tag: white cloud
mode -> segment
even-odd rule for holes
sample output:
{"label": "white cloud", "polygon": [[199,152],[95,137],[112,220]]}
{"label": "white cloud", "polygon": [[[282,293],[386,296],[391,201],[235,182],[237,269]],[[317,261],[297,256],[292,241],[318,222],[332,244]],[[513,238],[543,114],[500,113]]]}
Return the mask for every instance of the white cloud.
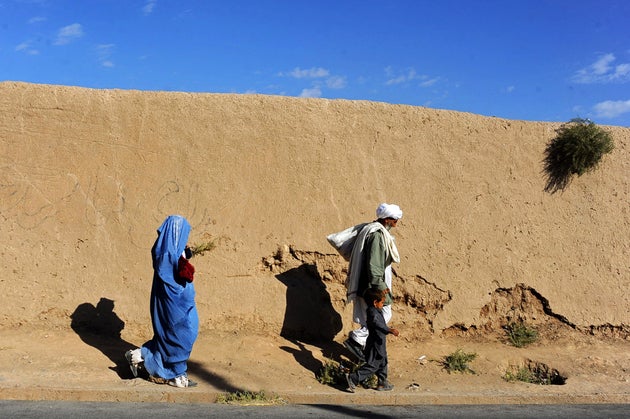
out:
{"label": "white cloud", "polygon": [[147,0],[145,4],[142,9],[142,11],[144,15],[148,15],[152,13],[156,5],[157,1],[158,0]]}
{"label": "white cloud", "polygon": [[37,16],[32,18],[28,21],[29,24],[33,24],[41,22],[46,21],[46,18]]}
{"label": "white cloud", "polygon": [[319,87],[315,86],[315,87],[303,89],[300,95],[299,94],[300,97],[309,98],[317,98],[321,97],[322,93],[321,89]]}
{"label": "white cloud", "polygon": [[114,62],[110,58],[113,53],[113,50],[116,44],[101,44],[96,46],[96,50],[98,57],[98,59],[102,66],[105,67],[111,68],[115,66]]}
{"label": "white cloud", "polygon": [[598,75],[602,75],[608,73],[611,68],[610,64],[615,60],[615,56],[609,53],[602,56],[594,63],[591,65],[591,69],[594,74]]}
{"label": "white cloud", "polygon": [[328,88],[335,89],[341,89],[345,87],[346,87],[347,83],[346,78],[341,76],[331,76],[326,80],[326,84]]}
{"label": "white cloud", "polygon": [[385,67],[386,80],[385,85],[389,86],[419,81],[418,87],[431,87],[442,79],[439,77],[433,77],[423,74],[418,74],[414,68],[410,68],[401,73],[395,71],[391,66]]}
{"label": "white cloud", "polygon": [[435,85],[440,79],[440,77],[430,78],[427,76],[422,76],[422,80],[420,84],[420,87],[429,87]]}
{"label": "white cloud", "polygon": [[83,37],[83,30],[81,24],[75,23],[64,27],[59,30],[57,37],[53,45],[64,45],[69,43],[76,39]]}
{"label": "white cloud", "polygon": [[330,89],[341,89],[345,88],[347,84],[347,80],[345,76],[331,75],[329,70],[321,67],[314,67],[307,69],[301,69],[299,66],[288,72],[281,72],[277,74],[281,77],[289,77],[297,79],[314,79],[313,83],[313,87],[303,89],[299,97],[321,97],[322,93],[322,85]]}
{"label": "white cloud", "polygon": [[406,71],[405,73],[396,75],[391,67],[387,67],[385,70],[388,78],[385,84],[388,85],[392,85],[399,84],[411,81],[417,78],[416,72],[413,68]]}
{"label": "white cloud", "polygon": [[602,102],[595,105],[593,108],[595,112],[598,117],[607,118],[614,118],[621,115],[626,113],[630,113],[630,100],[622,101],[615,101],[610,100]]}
{"label": "white cloud", "polygon": [[102,66],[110,68],[114,67],[114,63],[111,59],[111,55],[113,54],[113,50],[115,46],[114,44],[108,44],[102,45],[97,46],[97,50],[99,54],[99,60]]}
{"label": "white cloud", "polygon": [[620,78],[624,78],[630,75],[630,63],[626,63],[616,66],[615,71],[615,76]]}
{"label": "white cloud", "polygon": [[516,87],[512,85],[505,87],[505,92],[507,93],[511,93],[515,91]]}
{"label": "white cloud", "polygon": [[22,52],[29,55],[38,55],[39,51],[36,49],[31,48],[30,42],[28,41],[27,41],[20,44],[15,47],[15,51]]}
{"label": "white cloud", "polygon": [[115,46],[115,44],[100,44],[96,46],[96,48],[99,54],[106,55],[110,55],[112,51],[112,50]]}
{"label": "white cloud", "polygon": [[579,70],[572,76],[571,80],[576,83],[583,84],[617,82],[625,82],[630,80],[630,63],[624,63],[613,65],[616,59],[613,53],[609,53],[601,56],[593,63],[587,67]]}
{"label": "white cloud", "polygon": [[316,68],[315,67],[308,69],[301,69],[297,67],[289,73],[280,73],[281,76],[288,76],[299,79],[304,78],[321,78],[329,76],[329,71],[325,69],[320,67]]}

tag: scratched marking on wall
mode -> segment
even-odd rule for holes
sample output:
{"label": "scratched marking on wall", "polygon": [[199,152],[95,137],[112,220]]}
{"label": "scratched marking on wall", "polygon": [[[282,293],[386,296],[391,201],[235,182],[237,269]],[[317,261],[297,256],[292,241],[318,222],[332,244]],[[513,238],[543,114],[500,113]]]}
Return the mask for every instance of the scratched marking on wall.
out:
{"label": "scratched marking on wall", "polygon": [[[207,210],[199,205],[201,195],[199,183],[184,185],[174,180],[170,180],[158,186],[154,194],[146,195],[158,197],[153,205],[141,201],[142,197],[129,197],[123,182],[115,177],[96,172],[83,181],[73,174],[60,175],[56,170],[41,168],[16,169],[17,165],[0,166],[0,214],[6,219],[12,219],[22,228],[26,230],[36,229],[49,219],[69,210],[74,203],[81,203],[85,206],[84,217],[87,224],[95,228],[103,226],[112,222],[125,223],[125,217],[139,217],[133,210],[151,214],[155,224],[159,224],[165,216],[174,213],[179,213],[187,217],[194,228],[204,228],[212,223]],[[130,225],[129,234],[133,233]],[[146,210],[140,209],[146,206]]]}

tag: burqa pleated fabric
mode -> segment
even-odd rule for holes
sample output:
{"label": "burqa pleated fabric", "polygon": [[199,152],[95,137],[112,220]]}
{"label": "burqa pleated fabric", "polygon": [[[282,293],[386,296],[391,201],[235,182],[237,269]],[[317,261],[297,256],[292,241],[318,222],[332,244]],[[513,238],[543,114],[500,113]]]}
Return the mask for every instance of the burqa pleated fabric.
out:
{"label": "burqa pleated fabric", "polygon": [[193,283],[181,279],[178,275],[178,261],[186,246],[191,227],[185,218],[178,215],[168,216],[158,230],[158,237],[152,249],[152,253],[154,273],[150,305],[154,337],[141,347],[145,367],[148,373],[168,380],[185,374],[187,370],[187,362],[198,333],[199,321],[195,303],[195,292]]}

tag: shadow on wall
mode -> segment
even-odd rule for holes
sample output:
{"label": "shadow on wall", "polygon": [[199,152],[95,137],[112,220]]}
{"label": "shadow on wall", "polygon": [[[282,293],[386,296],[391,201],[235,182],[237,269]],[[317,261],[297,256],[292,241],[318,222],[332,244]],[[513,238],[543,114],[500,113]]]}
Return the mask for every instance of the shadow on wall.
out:
{"label": "shadow on wall", "polygon": [[330,296],[315,267],[307,264],[303,264],[297,267],[277,275],[275,277],[287,287],[286,296],[286,307],[281,336],[290,340],[297,340],[303,342],[331,342],[343,326],[341,316],[333,308]]}
{"label": "shadow on wall", "polygon": [[121,379],[130,379],[134,378],[124,357],[124,352],[137,346],[121,338],[121,332],[124,328],[125,324],[114,312],[114,301],[106,298],[101,298],[95,307],[92,303],[84,303],[78,306],[71,316],[71,327],[85,343],[101,351],[104,355],[108,357],[115,366],[110,368],[118,374]]}
{"label": "shadow on wall", "polygon": [[292,343],[292,346],[282,346],[281,349],[292,354],[298,363],[316,375],[322,367],[322,362],[314,356],[311,350],[306,347],[304,343],[313,344],[321,350],[324,357],[329,358],[338,358],[347,351],[342,345],[334,341],[335,336],[343,329],[341,315],[334,310],[330,296],[314,265],[304,264],[277,275],[275,277],[287,287],[286,296],[286,307],[283,325],[280,335]]}

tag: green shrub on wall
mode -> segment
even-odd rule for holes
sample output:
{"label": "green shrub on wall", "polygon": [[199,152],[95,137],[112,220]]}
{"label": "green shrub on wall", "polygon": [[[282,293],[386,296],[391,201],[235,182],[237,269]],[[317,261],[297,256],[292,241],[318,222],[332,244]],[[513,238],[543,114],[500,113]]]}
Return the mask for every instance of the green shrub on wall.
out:
{"label": "green shrub on wall", "polygon": [[610,153],[614,147],[611,135],[591,121],[586,119],[576,118],[564,124],[556,130],[557,136],[548,143],[545,152],[544,167],[547,177],[546,191],[553,193],[566,188],[570,182],[572,175],[576,174],[579,176],[596,168],[604,154]]}

